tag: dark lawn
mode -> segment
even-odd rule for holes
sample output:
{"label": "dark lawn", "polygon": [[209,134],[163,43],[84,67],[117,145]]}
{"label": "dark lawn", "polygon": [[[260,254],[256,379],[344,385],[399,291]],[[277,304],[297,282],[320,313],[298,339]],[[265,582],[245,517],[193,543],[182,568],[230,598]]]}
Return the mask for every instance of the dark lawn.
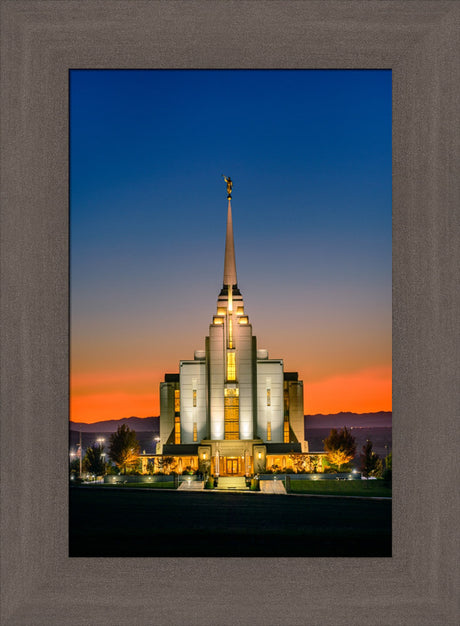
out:
{"label": "dark lawn", "polygon": [[109,489],[172,489],[176,489],[174,482],[156,482],[154,483],[129,483],[103,484],[99,485],[100,488]]}
{"label": "dark lawn", "polygon": [[291,480],[291,493],[308,493],[313,494],[353,496],[372,497],[392,497],[392,491],[391,486],[386,486],[383,480],[371,480],[367,481],[357,480]]}
{"label": "dark lawn", "polygon": [[258,556],[289,557],[300,556],[391,557],[391,501],[268,495],[253,493],[205,493],[118,490],[93,487],[85,488],[70,488],[70,556],[119,557],[123,556],[144,557],[254,557]]}

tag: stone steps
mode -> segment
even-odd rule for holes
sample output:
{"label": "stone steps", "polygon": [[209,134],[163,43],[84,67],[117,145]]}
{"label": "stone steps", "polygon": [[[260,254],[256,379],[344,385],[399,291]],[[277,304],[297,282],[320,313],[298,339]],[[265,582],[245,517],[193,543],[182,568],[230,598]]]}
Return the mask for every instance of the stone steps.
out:
{"label": "stone steps", "polygon": [[218,485],[217,489],[222,490],[247,490],[245,476],[229,476],[227,477],[219,477],[218,481]]}
{"label": "stone steps", "polygon": [[259,484],[260,484],[260,491],[267,494],[287,494],[283,481],[279,480],[261,480]]}
{"label": "stone steps", "polygon": [[204,482],[202,481],[184,481],[179,484],[178,490],[189,490],[200,491],[204,489]]}

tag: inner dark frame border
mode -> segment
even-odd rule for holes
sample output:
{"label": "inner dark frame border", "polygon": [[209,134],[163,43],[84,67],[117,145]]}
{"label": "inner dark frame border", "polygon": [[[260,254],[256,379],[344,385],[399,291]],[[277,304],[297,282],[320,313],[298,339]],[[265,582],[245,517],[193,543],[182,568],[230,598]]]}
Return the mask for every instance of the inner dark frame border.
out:
{"label": "inner dark frame border", "polygon": [[[459,584],[454,535],[458,504],[455,465],[458,453],[453,435],[458,427],[460,350],[458,338],[460,207],[458,179],[460,75],[460,5],[454,1],[253,1],[161,0],[129,2],[4,0],[1,6],[2,98],[1,332],[2,524],[2,624],[213,624],[368,624],[455,625],[459,613],[455,594]],[[72,68],[207,68],[391,69],[393,77],[393,442],[395,483],[393,489],[393,557],[384,559],[284,558],[204,559],[72,559],[67,556],[68,486],[66,467],[68,462],[68,71]]]}

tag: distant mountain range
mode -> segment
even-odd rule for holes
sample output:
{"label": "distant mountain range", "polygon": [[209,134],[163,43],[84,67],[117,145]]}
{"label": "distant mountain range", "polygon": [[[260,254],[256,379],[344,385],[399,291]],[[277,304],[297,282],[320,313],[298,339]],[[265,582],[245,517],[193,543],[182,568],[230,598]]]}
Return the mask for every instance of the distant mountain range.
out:
{"label": "distant mountain range", "polygon": [[341,428],[345,426],[349,428],[378,427],[392,427],[392,412],[381,411],[379,412],[357,414],[359,413],[345,412],[325,415],[321,414],[311,415],[305,415],[305,425],[306,429],[321,428]]}
{"label": "distant mountain range", "polygon": [[[392,412],[380,411],[381,412],[359,414],[350,412],[343,412],[335,414],[328,414],[304,415],[306,429],[319,428],[341,428],[344,426],[356,428],[363,427],[391,427],[392,423]],[[146,432],[159,431],[159,416],[141,418],[133,416],[128,418],[123,418],[116,420],[101,421],[89,424],[88,423],[70,422],[70,430],[77,431],[98,433],[105,432],[103,433],[115,432],[120,425],[125,424],[131,429],[140,432]]]}
{"label": "distant mountain range", "polygon": [[126,424],[131,430],[135,430],[136,432],[157,431],[159,430],[159,417],[149,417],[141,418],[133,416],[128,418],[123,418],[116,420],[109,420],[92,423],[83,423],[70,421],[70,429],[76,431],[89,432],[93,432],[97,433],[102,432],[115,432],[119,426]]}

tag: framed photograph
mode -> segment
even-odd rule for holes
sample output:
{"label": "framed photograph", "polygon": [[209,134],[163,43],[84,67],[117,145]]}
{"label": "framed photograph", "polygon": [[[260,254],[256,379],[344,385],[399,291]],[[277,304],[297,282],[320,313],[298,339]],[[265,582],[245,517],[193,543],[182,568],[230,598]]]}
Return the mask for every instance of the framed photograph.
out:
{"label": "framed photograph", "polygon": [[391,365],[392,333],[391,184],[391,70],[70,70],[70,78],[70,527],[70,556],[319,557],[391,557]]}
{"label": "framed photograph", "polygon": [[[4,200],[2,214],[2,619],[5,624],[135,623],[140,624],[292,624],[353,622],[389,624],[455,624],[457,619],[458,566],[452,538],[457,507],[455,478],[446,471],[439,458],[455,458],[453,432],[458,404],[458,340],[454,339],[458,309],[458,196],[455,183],[459,149],[455,131],[459,126],[459,10],[457,2],[256,3],[154,2],[90,3],[23,1],[2,4],[2,189]],[[395,482],[393,488],[393,550],[391,558],[147,558],[70,558],[68,554],[69,280],[69,70],[146,69],[158,70],[384,70],[392,74],[393,234],[393,441]]]}

